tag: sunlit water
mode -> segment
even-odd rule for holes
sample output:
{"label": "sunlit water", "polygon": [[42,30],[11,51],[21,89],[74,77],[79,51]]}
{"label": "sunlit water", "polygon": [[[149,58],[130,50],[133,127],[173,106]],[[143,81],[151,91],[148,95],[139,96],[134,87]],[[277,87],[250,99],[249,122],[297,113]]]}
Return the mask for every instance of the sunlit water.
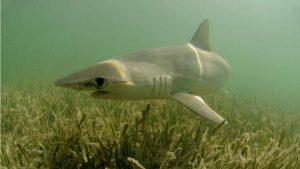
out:
{"label": "sunlit water", "polygon": [[175,0],[153,0],[149,1],[131,0],[76,0],[67,0],[43,1],[37,0],[3,0],[2,5],[2,60],[1,65],[2,85],[26,81],[43,82],[52,84],[55,79],[79,69],[106,59],[119,56],[133,51],[176,44],[183,44],[188,42],[194,33],[198,25],[207,17],[210,21],[210,39],[213,50],[227,60],[231,66],[231,74],[226,86],[230,93],[267,99],[275,105],[281,104],[287,107],[299,107],[300,89],[300,2],[296,0],[255,0],[251,1],[227,0],[204,1],[196,0],[189,1]]}

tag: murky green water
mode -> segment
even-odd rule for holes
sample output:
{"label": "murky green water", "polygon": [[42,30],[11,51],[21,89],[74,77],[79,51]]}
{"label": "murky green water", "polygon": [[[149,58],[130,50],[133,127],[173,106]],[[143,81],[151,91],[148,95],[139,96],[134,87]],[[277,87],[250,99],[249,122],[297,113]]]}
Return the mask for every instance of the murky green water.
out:
{"label": "murky green water", "polygon": [[138,50],[176,44],[183,44],[189,41],[200,22],[207,18],[211,21],[210,33],[211,45],[215,52],[224,57],[231,64],[231,75],[226,87],[229,91],[233,93],[258,97],[266,97],[275,104],[282,104],[288,106],[299,106],[300,88],[300,2],[296,0],[254,0],[250,1],[228,0],[203,1],[197,0],[188,1],[176,0],[153,0],[149,1],[133,0],[55,0],[51,1],[33,0],[3,0],[2,5],[2,54],[1,72],[3,84],[26,81],[44,81],[50,84],[57,78],[86,66],[91,65],[103,60]]}

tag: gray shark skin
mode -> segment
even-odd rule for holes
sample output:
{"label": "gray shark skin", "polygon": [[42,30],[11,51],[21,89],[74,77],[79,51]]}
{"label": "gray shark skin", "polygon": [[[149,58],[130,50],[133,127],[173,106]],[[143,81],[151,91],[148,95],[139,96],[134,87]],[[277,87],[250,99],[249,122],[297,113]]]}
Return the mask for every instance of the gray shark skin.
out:
{"label": "gray shark skin", "polygon": [[122,99],[126,100],[135,99],[164,99],[173,98],[186,106],[196,113],[218,124],[226,123],[226,121],[206,104],[200,96],[207,94],[221,88],[228,76],[229,70],[229,66],[226,61],[211,50],[208,39],[209,25],[208,20],[204,20],[198,28],[191,41],[187,44],[146,50],[133,53],[117,58],[107,60],[85,69],[72,74],[56,81],[55,84],[59,86],[80,90],[91,90],[93,97],[104,99]]}

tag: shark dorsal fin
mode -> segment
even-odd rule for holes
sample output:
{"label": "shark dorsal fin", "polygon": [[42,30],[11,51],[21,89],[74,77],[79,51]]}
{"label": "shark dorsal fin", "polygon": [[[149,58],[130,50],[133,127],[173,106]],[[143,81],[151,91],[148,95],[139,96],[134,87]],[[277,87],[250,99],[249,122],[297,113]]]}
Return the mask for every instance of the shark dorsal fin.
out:
{"label": "shark dorsal fin", "polygon": [[209,42],[209,22],[207,18],[206,20],[201,23],[198,28],[191,40],[190,43],[199,48],[206,50],[211,51],[211,48]]}

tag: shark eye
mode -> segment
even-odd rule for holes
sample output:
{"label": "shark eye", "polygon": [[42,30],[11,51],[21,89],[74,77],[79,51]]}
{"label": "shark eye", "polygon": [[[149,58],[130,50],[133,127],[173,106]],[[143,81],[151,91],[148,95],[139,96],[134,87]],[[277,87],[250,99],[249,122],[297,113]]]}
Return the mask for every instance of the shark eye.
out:
{"label": "shark eye", "polygon": [[97,78],[95,79],[96,87],[97,88],[103,88],[106,84],[106,80],[103,78]]}

